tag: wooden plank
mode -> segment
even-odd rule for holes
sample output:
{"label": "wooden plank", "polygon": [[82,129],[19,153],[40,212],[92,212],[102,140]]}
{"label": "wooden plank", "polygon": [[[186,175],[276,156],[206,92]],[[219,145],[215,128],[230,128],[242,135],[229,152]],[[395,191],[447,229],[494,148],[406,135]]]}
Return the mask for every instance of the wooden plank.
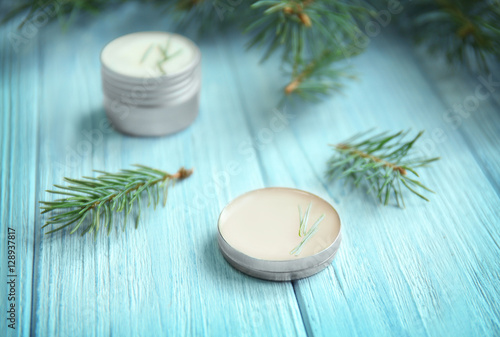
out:
{"label": "wooden plank", "polygon": [[[499,333],[499,312],[495,305],[499,295],[498,194],[497,116],[493,102],[481,101],[481,118],[469,117],[456,133],[439,118],[450,106],[472,92],[472,86],[457,80],[440,78],[427,63],[421,69],[410,46],[396,36],[377,37],[369,51],[354,61],[362,82],[350,84],[346,94],[319,105],[300,105],[280,113],[273,112],[281,79],[276,75],[277,61],[256,67],[260,52],[245,52],[238,36],[231,35],[201,42],[204,73],[201,117],[188,130],[164,139],[127,138],[107,129],[101,105],[98,52],[108,39],[137,30],[166,28],[169,19],[151,9],[131,4],[61,36],[59,26],[45,26],[36,39],[45,47],[39,59],[34,54],[18,62],[2,47],[2,102],[11,112],[21,103],[29,113],[37,101],[24,93],[40,89],[40,171],[35,172],[37,121],[28,114],[3,114],[1,121],[2,176],[0,218],[2,223],[25,216],[27,234],[35,227],[35,276],[32,333],[39,335],[149,335],[153,334],[240,335],[320,335],[494,335]],[[215,239],[215,223],[220,209],[235,196],[253,188],[276,185],[304,188],[337,203],[343,217],[345,239],[333,266],[316,276],[293,284],[264,282],[244,276],[228,266],[218,252]],[[35,195],[46,200],[44,189],[68,176],[89,175],[92,168],[115,170],[138,162],[174,171],[181,165],[196,166],[196,175],[172,189],[167,209],[145,213],[140,229],[105,236],[81,238],[64,233],[44,238],[38,230],[44,220],[34,214]],[[422,152],[445,156],[441,162],[421,175],[438,193],[429,205],[410,197],[407,210],[376,206],[369,197],[338,184],[327,185],[323,179],[324,163],[331,153],[325,145],[376,125],[383,129],[420,128],[428,130]],[[21,285],[23,310],[19,334],[28,334],[31,285]],[[26,276],[31,267],[29,238],[22,256]],[[15,76],[4,76],[12,65],[20,65]],[[16,97],[8,87],[29,89]],[[44,62],[39,80],[37,60]],[[13,139],[24,140],[13,146],[9,141]],[[438,133],[443,129],[446,139]]]}
{"label": "wooden plank", "polygon": [[[382,334],[384,330],[375,323],[385,322],[385,333],[399,328],[405,335],[418,335],[424,333],[431,335],[468,335],[475,334],[494,335],[498,328],[499,313],[493,304],[498,295],[498,234],[493,234],[498,224],[498,199],[472,154],[466,150],[466,142],[458,135],[446,133],[447,141],[436,141],[435,149],[429,154],[440,153],[444,159],[432,169],[424,172],[423,178],[439,192],[429,205],[414,204],[403,214],[396,210],[366,212],[371,209],[356,201],[354,206],[349,203],[348,210],[364,209],[363,219],[373,219],[374,228],[368,233],[353,233],[353,237],[363,239],[363,249],[369,249],[368,239],[375,248],[364,252],[362,256],[375,256],[381,263],[369,263],[372,272],[365,276],[353,273],[340,281],[352,285],[353,278],[359,279],[368,290],[376,291],[377,295],[364,297],[357,294],[359,307],[350,302],[349,306],[359,319],[359,334],[364,335],[369,330]],[[395,37],[382,39],[366,54],[360,58],[358,68],[363,75],[363,87],[353,96],[349,91],[349,98],[356,102],[365,102],[365,119],[362,125],[382,125],[386,128],[404,128],[410,126],[431,131],[441,127],[441,121],[435,116],[445,109],[436,93],[428,86],[404,41]],[[368,261],[357,260],[348,262],[352,269],[363,268]],[[374,297],[378,300],[372,310],[365,303]],[[367,287],[366,281],[375,283],[379,288]],[[380,314],[380,319],[369,319],[374,312]],[[351,289],[355,291],[360,284],[356,281]],[[383,77],[385,86],[376,85]],[[389,292],[389,300],[385,298],[384,289]],[[365,308],[368,317],[360,313]],[[474,227],[474,236],[470,233]]]}
{"label": "wooden plank", "polygon": [[498,155],[498,148],[500,144],[500,80],[498,69],[493,68],[492,74],[482,74],[467,70],[461,71],[449,66],[443,58],[430,58],[425,52],[418,49],[417,56],[430,86],[437,92],[442,99],[446,109],[437,115],[441,120],[441,128],[447,133],[458,133],[462,135],[470,152],[475,156],[485,174],[496,191],[500,195],[500,159]]}
{"label": "wooden plank", "polygon": [[[268,185],[285,185],[303,188],[336,202],[343,218],[345,237],[338,256],[331,267],[316,276],[296,282],[294,285],[308,333],[316,336],[347,335],[435,335],[494,335],[498,333],[500,314],[495,304],[499,295],[499,273],[498,196],[461,134],[446,132],[443,137],[439,131],[443,124],[439,117],[446,108],[440,96],[433,89],[417,64],[411,46],[396,35],[378,37],[366,53],[352,61],[361,78],[359,83],[351,83],[344,96],[337,96],[323,104],[295,106],[291,125],[258,153]],[[440,154],[444,157],[438,164],[422,172],[422,179],[437,191],[428,205],[417,198],[408,198],[406,210],[376,205],[371,198],[340,184],[326,185],[323,177],[325,162],[331,153],[325,144],[338,142],[358,131],[374,127],[393,130],[412,128],[433,131],[424,137],[420,151],[429,155]],[[254,135],[269,122],[270,116],[265,112],[274,94],[266,80],[269,69],[234,66],[241,83],[261,83],[252,90],[241,90],[248,105],[246,110],[251,112]],[[251,64],[254,60],[252,54],[239,55],[241,44],[232,40],[236,64]],[[483,134],[474,134],[479,139]]]}
{"label": "wooden plank", "polygon": [[[38,47],[36,39],[28,39],[22,36],[23,45],[16,44],[18,36],[15,28],[19,22],[12,22],[0,27],[0,149],[1,160],[0,181],[0,237],[1,243],[0,260],[0,272],[3,284],[0,299],[3,314],[0,323],[0,331],[7,336],[20,336],[29,334],[31,312],[34,228],[37,210],[36,199],[36,179],[38,123],[39,113],[37,104],[39,91],[38,58]],[[11,245],[8,241],[9,227],[15,231],[15,270],[11,271],[7,263],[9,256],[8,251]],[[5,320],[11,303],[15,304],[15,330],[7,326],[13,322]],[[11,282],[12,277],[7,275],[15,275],[15,300],[11,301],[6,282]]]}
{"label": "wooden plank", "polygon": [[[224,51],[225,40],[218,39],[201,43],[204,71],[202,105],[199,118],[189,129],[165,138],[131,138],[102,128],[101,123],[105,118],[101,105],[100,79],[98,57],[100,49],[112,38],[132,31],[162,29],[168,26],[168,20],[154,9],[131,4],[108,13],[84,26],[75,27],[65,35],[58,34],[58,26],[47,27],[41,43],[43,65],[40,137],[40,189],[44,189],[66,176],[90,175],[92,168],[116,170],[137,162],[173,171],[182,165],[195,166],[195,174],[188,180],[177,185],[169,194],[169,202],[165,210],[143,212],[143,219],[138,230],[129,227],[125,232],[114,232],[108,237],[100,234],[95,242],[91,236],[82,238],[61,233],[48,237],[37,236],[36,292],[32,331],[35,335],[94,335],[115,334],[120,336],[155,335],[242,335],[246,336],[277,335],[305,335],[292,284],[266,282],[250,278],[234,270],[223,260],[216,243],[216,221],[221,208],[231,199],[244,191],[264,185],[259,167],[253,156],[242,163],[240,155],[234,153],[234,144],[249,136],[248,126],[241,108],[232,68],[228,65]],[[233,160],[238,161],[243,178],[219,182],[214,176],[229,169],[225,165]],[[89,141],[82,131],[101,132],[102,141]],[[40,193],[41,200],[49,197],[44,193]]]}

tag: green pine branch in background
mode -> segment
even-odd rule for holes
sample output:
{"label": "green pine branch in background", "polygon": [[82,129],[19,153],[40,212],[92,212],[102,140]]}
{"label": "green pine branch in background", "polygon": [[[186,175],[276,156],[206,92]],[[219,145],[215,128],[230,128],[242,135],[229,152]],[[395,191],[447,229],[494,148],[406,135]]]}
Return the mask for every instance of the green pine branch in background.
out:
{"label": "green pine branch in background", "polygon": [[201,35],[215,34],[228,29],[237,25],[241,16],[243,16],[248,9],[248,3],[244,0],[157,0],[153,0],[157,5],[165,8],[165,13],[171,14],[177,23],[179,30],[184,31],[190,29],[196,29]]}
{"label": "green pine branch in background", "polygon": [[271,1],[263,0],[255,2],[251,7],[255,10],[255,20],[247,26],[245,31],[252,35],[248,47],[265,47],[264,60],[277,51],[281,52],[282,59],[289,69],[290,82],[285,86],[284,91],[285,95],[298,94],[301,98],[315,100],[320,96],[339,90],[342,86],[341,81],[347,73],[332,64],[352,56],[353,45],[361,32],[358,26],[370,15],[365,3],[354,1],[277,0]]}
{"label": "green pine branch in background", "polygon": [[434,192],[417,180],[419,176],[415,170],[439,159],[438,157],[432,158],[411,158],[409,152],[423,133],[422,131],[409,141],[405,140],[409,132],[402,131],[392,134],[385,132],[373,135],[369,131],[361,134],[356,135],[341,143],[333,146],[335,153],[328,162],[327,176],[330,180],[344,178],[353,181],[355,188],[364,185],[367,189],[367,193],[374,192],[381,203],[387,205],[392,194],[397,204],[400,208],[405,206],[403,194],[403,187],[423,199],[429,201],[418,189]]}
{"label": "green pine branch in background", "polygon": [[[249,47],[262,47],[264,60],[276,53],[280,54],[285,72],[290,77],[283,90],[285,97],[292,96],[314,100],[340,90],[345,79],[352,77],[341,64],[345,60],[362,52],[363,48],[358,42],[360,37],[365,36],[366,22],[376,20],[378,10],[389,8],[391,3],[386,0],[243,0],[135,0],[144,3],[152,3],[177,19],[181,28],[197,27],[201,31],[205,32],[238,25],[250,36]],[[391,21],[396,25],[408,27],[407,32],[433,52],[444,54],[449,61],[471,65],[484,72],[489,72],[488,62],[500,60],[500,0],[424,0],[418,1],[402,0],[401,5],[405,10]],[[25,15],[21,25],[35,18],[37,11],[49,9],[56,12],[52,17],[64,22],[71,22],[78,12],[98,13],[108,7],[132,0],[23,0],[3,16],[3,23],[19,15]]]}
{"label": "green pine branch in background", "polygon": [[352,79],[356,77],[350,72],[350,68],[344,65],[340,65],[339,61],[345,60],[345,56],[341,50],[333,50],[327,49],[318,57],[306,61],[302,60],[297,64],[291,65],[287,72],[291,79],[289,83],[285,86],[284,91],[287,96],[293,95],[305,100],[315,101],[319,100],[322,96],[326,96],[336,92],[340,92],[343,87],[342,79]]}
{"label": "green pine branch in background", "polygon": [[19,26],[20,29],[28,22],[35,19],[36,15],[42,12],[46,12],[50,13],[50,19],[58,19],[64,26],[68,26],[77,15],[82,12],[86,12],[95,14],[99,13],[107,7],[113,4],[121,3],[128,0],[44,0],[29,0],[27,1],[19,1],[19,4],[0,17],[2,24],[12,19],[18,15],[24,14],[25,15]]}
{"label": "green pine branch in background", "polygon": [[492,58],[496,62],[500,61],[500,1],[496,0],[479,1],[469,0],[421,0],[413,1],[405,18],[408,23],[410,33],[414,36],[417,42],[426,46],[431,53],[445,55],[450,63],[466,64],[472,67],[477,67],[479,71],[489,73],[488,59]]}
{"label": "green pine branch in background", "polygon": [[69,186],[53,185],[60,190],[47,190],[47,192],[62,195],[66,197],[52,201],[41,201],[42,214],[52,212],[56,213],[47,220],[42,228],[51,225],[59,226],[45,234],[49,234],[73,225],[70,235],[76,232],[87,218],[89,220],[86,228],[82,231],[81,235],[94,232],[96,235],[100,227],[107,228],[108,236],[113,226],[113,215],[120,212],[124,212],[124,223],[123,230],[125,230],[128,216],[135,206],[138,210],[135,225],[137,229],[141,210],[142,197],[147,196],[148,206],[153,202],[155,210],[162,197],[164,207],[167,200],[167,193],[169,188],[174,185],[176,181],[185,179],[192,174],[192,170],[180,169],[177,173],[172,174],[159,170],[136,164],[137,170],[122,170],[118,173],[112,173],[97,171],[102,174],[97,177],[85,177],[81,180],[65,178]]}

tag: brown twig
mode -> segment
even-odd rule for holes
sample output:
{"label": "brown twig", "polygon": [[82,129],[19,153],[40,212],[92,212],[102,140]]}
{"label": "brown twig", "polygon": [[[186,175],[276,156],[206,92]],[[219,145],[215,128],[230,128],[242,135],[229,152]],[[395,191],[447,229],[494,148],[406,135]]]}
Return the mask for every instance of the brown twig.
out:
{"label": "brown twig", "polygon": [[192,168],[188,170],[183,167],[181,167],[178,172],[172,175],[167,175],[162,179],[164,180],[168,178],[172,178],[181,180],[186,178],[190,176],[193,172],[194,169]]}
{"label": "brown twig", "polygon": [[316,65],[316,61],[311,61],[305,68],[302,72],[292,79],[292,81],[286,86],[284,91],[286,95],[289,95],[295,91],[306,77],[310,75],[310,74]]}
{"label": "brown twig", "polygon": [[454,3],[448,0],[437,0],[437,3],[449,13],[459,19],[457,20],[462,23],[461,27],[456,32],[457,36],[463,39],[469,36],[473,36],[479,45],[484,43],[482,36],[478,32],[477,28],[467,15]]}
{"label": "brown twig", "polygon": [[193,8],[203,2],[205,0],[181,0],[176,4],[176,8],[178,9],[185,10],[189,10]]}
{"label": "brown twig", "polygon": [[304,12],[304,8],[308,5],[314,1],[312,0],[307,0],[300,3],[296,3],[294,2],[289,6],[284,7],[283,10],[284,13],[290,15],[296,15],[305,27],[311,27],[312,25],[310,17]]}
{"label": "brown twig", "polygon": [[475,26],[469,21],[457,31],[457,35],[462,39],[470,35],[472,35],[477,38],[476,33],[475,35],[476,30]]}
{"label": "brown twig", "polygon": [[369,159],[375,162],[381,163],[386,167],[390,168],[395,171],[400,171],[398,172],[402,175],[406,175],[407,174],[407,170],[402,167],[384,160],[380,158],[364,152],[353,148],[351,146],[344,144],[339,144],[335,146],[336,148],[342,150],[346,150],[351,153],[354,154],[358,155],[360,157]]}
{"label": "brown twig", "polygon": [[285,88],[285,94],[288,95],[289,95],[296,90],[302,81],[303,80],[303,76],[300,76],[299,74],[299,76],[292,80]]}

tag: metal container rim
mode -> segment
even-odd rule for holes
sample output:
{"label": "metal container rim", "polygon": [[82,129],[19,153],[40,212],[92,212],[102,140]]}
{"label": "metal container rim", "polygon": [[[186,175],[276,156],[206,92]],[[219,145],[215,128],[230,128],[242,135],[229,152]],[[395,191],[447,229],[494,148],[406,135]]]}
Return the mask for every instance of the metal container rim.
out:
{"label": "metal container rim", "polygon": [[[284,273],[292,271],[304,270],[315,266],[319,263],[323,262],[336,253],[340,244],[342,237],[342,220],[339,213],[333,205],[321,197],[310,192],[295,188],[285,187],[267,187],[256,189],[242,194],[231,200],[221,211],[217,222],[218,238],[220,249],[224,251],[235,263],[240,264],[250,269],[271,272],[280,272]],[[291,260],[268,260],[252,257],[238,250],[229,244],[222,235],[220,227],[221,216],[227,208],[237,200],[251,193],[262,190],[285,190],[296,191],[316,197],[326,202],[333,210],[337,215],[339,219],[339,231],[334,241],[327,247],[321,251],[313,255]]]}
{"label": "metal container rim", "polygon": [[[124,81],[133,83],[146,80],[155,79],[166,80],[170,80],[174,79],[179,76],[182,76],[185,72],[189,71],[201,62],[201,53],[198,46],[190,39],[182,35],[175,33],[163,31],[156,31],[140,31],[123,35],[115,38],[107,43],[101,50],[99,58],[102,67],[107,71]],[[124,75],[112,70],[106,66],[102,59],[102,55],[104,51],[111,43],[120,38],[131,35],[138,34],[141,33],[159,33],[172,35],[184,40],[193,47],[194,53],[193,60],[186,67],[184,71],[165,75],[144,77]]]}

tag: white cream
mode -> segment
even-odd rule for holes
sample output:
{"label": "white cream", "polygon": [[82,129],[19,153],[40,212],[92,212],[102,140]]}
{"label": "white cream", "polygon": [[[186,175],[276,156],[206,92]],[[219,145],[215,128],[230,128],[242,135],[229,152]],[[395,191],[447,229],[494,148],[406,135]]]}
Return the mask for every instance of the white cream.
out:
{"label": "white cream", "polygon": [[[312,194],[300,190],[284,188],[267,188],[250,192],[235,199],[224,209],[219,218],[219,229],[224,240],[235,249],[249,256],[260,259],[276,261],[291,260],[314,255],[329,247],[336,239],[340,230],[340,219],[334,208],[324,200]],[[318,231],[312,238],[305,243],[301,252],[297,257],[289,253],[304,239],[298,235],[299,225],[299,213],[298,208],[300,204],[303,214],[312,201],[308,224],[308,230],[321,215],[325,214],[323,221],[319,224]]]}
{"label": "white cream", "polygon": [[[174,75],[183,72],[193,61],[196,51],[195,46],[187,39],[179,35],[162,32],[140,32],[122,36],[110,42],[103,50],[101,54],[101,60],[103,65],[109,69],[119,74],[131,77],[144,78],[158,77],[164,75]],[[168,46],[167,55],[173,56],[161,65],[163,72],[158,68],[158,62],[164,58],[158,46],[165,48]]]}

